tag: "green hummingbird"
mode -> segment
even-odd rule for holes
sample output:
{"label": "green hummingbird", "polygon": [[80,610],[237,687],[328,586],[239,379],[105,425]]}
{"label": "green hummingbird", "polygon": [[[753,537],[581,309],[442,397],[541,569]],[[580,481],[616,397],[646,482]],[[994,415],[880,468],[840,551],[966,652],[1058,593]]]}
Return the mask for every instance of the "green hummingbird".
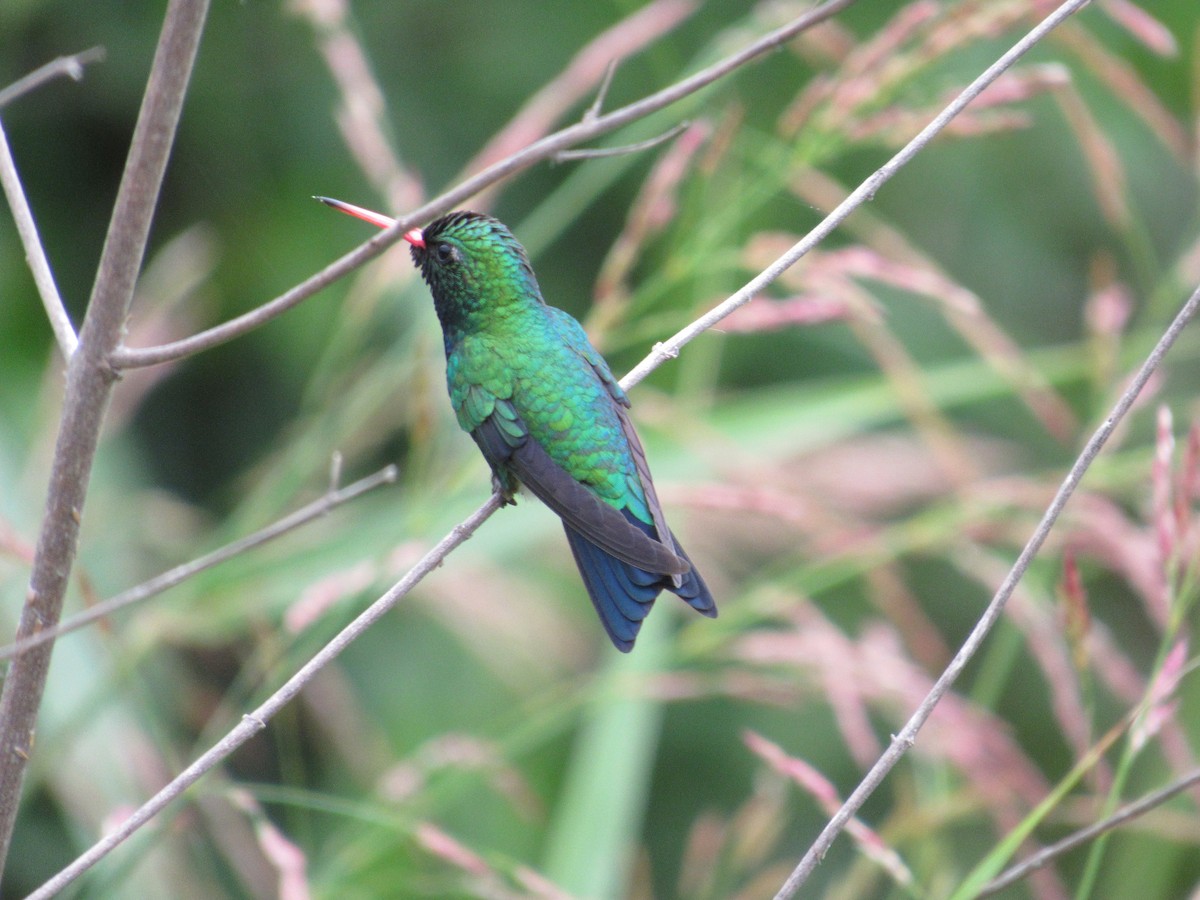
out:
{"label": "green hummingbird", "polygon": [[[703,615],[715,618],[718,609],[708,587],[668,527],[652,481],[645,454],[628,413],[629,399],[575,318],[545,302],[526,252],[504,223],[480,213],[459,210],[403,235],[431,293],[443,333],[450,399],[460,426],[472,436],[491,468],[495,488],[509,504],[521,483],[559,516],[589,596],[613,644],[624,653],[631,650],[642,623],[662,589],[674,593]],[[316,198],[332,207],[386,228],[392,219],[338,200]]]}

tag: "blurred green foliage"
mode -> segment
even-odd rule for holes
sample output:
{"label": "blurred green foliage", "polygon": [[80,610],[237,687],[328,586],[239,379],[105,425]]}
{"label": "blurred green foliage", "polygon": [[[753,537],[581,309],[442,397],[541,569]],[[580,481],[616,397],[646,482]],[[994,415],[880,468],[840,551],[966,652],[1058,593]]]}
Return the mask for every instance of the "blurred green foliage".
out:
{"label": "blurred green foliage", "polygon": [[[975,131],[940,138],[760,305],[826,297],[844,305],[824,324],[766,329],[749,323],[702,336],[634,392],[635,412],[663,493],[722,606],[717,622],[691,621],[665,600],[629,659],[606,647],[553,516],[530,501],[502,512],[182,805],[82,879],[79,896],[265,896],[277,890],[272,828],[293,843],[314,897],[538,896],[540,876],[579,896],[761,897],[775,891],[828,814],[746,746],[747,729],[809,763],[845,796],[969,630],[1078,449],[1198,277],[1194,0],[1152,5],[1178,51],[1155,53],[1149,26],[1121,4],[1097,4],[1021,64],[1028,93],[978,112]],[[348,480],[395,461],[401,481],[89,631],[61,640],[2,895],[22,896],[93,843],[106,819],[140,802],[230,728],[487,495],[488,473],[445,403],[440,340],[427,296],[399,250],[243,339],[164,368],[129,373],[119,386],[93,476],[71,612],[273,521],[325,489],[331,453],[342,451]],[[700,143],[654,202],[650,187],[672,145],[642,154],[535,167],[505,184],[490,207],[530,248],[547,299],[585,320],[618,373],[747,280],[873,170],[1033,21],[1023,3],[858,3],[818,38],[797,43],[601,144],[629,144],[691,119]],[[914,873],[914,887],[899,887],[843,836],[805,897],[947,896],[1146,689],[1189,624],[1196,579],[1188,566],[1154,598],[1154,406],[1171,407],[1180,439],[1196,419],[1200,342],[1190,333],[1022,587],[1021,610],[1002,625],[919,746],[862,812]],[[237,316],[289,288],[371,234],[310,200],[320,193],[388,210],[337,129],[338,90],[302,3],[215,3],[155,224],[129,343],[158,343]],[[386,102],[382,132],[430,196],[452,185],[481,147],[596,35],[644,5],[633,0],[585,3],[354,3],[348,21]],[[0,7],[0,85],[61,54],[105,47],[80,84],[57,81],[3,110],[3,120],[63,296],[80,322],[160,23],[161,5],[30,0]],[[63,372],[12,227],[0,227],[0,615],[15,623],[39,526]],[[710,2],[618,68],[605,108],[632,101],[747,43],[803,4]],[[1181,802],[1105,848],[1094,896],[1180,897],[1200,879],[1200,817]],[[1045,842],[1095,818],[1114,778],[1122,797],[1153,788],[1181,769],[1198,738],[1186,715],[1172,715],[1160,744],[1123,744],[1036,833]],[[1089,662],[1071,670],[1063,594],[1064,547],[1078,557],[1093,619]],[[1039,888],[1082,883],[1088,851],[1075,852]],[[864,272],[838,253],[864,248],[904,270]],[[1193,484],[1178,495],[1195,531]],[[1196,697],[1185,679],[1180,710]]]}

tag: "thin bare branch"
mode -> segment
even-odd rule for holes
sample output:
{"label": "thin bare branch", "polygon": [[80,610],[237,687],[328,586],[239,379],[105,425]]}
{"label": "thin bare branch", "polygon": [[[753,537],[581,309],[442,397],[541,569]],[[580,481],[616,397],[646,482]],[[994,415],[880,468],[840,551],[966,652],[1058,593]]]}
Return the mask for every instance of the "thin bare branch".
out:
{"label": "thin bare branch", "polygon": [[[108,357],[119,344],[196,53],[208,6],[207,0],[170,0],[167,10],[77,348],[68,363],[66,387],[44,513],[28,591],[16,635],[18,641],[58,624],[76,552],[92,463],[116,373],[107,364]],[[34,743],[38,712],[48,673],[53,643],[44,644],[14,658],[0,694],[0,860],[7,856],[17,814],[25,769]]]}
{"label": "thin bare branch", "polygon": [[359,636],[387,612],[431,571],[439,566],[449,552],[469,538],[501,505],[501,495],[494,494],[470,516],[454,528],[436,545],[395,585],[318,652],[263,704],[242,718],[241,722],[222,739],[126,819],[113,831],[30,895],[26,900],[43,900],[56,894],[134,833],[205,774],[265,727],[267,721],[292,699],[317,672],[334,659]]}
{"label": "thin bare branch", "polygon": [[[78,345],[78,339],[59,293],[18,175],[15,163],[2,126],[0,126],[0,181],[14,218],[34,280],[61,352],[68,361]],[[55,78],[66,76],[78,81],[82,78],[86,64],[104,59],[104,48],[97,46],[70,56],[60,57],[38,68],[0,91],[0,108]]]}
{"label": "thin bare branch", "polygon": [[638,383],[663,362],[678,355],[680,348],[752,299],[824,239],[856,209],[869,199],[939,133],[974,99],[1058,24],[1088,4],[1091,0],[1068,0],[986,70],[966,88],[905,146],[847,197],[804,237],[733,295],[661,344],[626,377],[629,385]]}
{"label": "thin bare branch", "polygon": [[78,339],[57,287],[30,208],[26,199],[2,124],[0,124],[0,182],[12,213],[37,289],[61,352],[68,361],[78,345]]}
{"label": "thin bare branch", "polygon": [[777,895],[777,900],[792,897],[819,863],[836,837],[892,768],[915,742],[917,734],[940,700],[981,646],[987,635],[1001,615],[1008,600],[1042,545],[1074,490],[1118,424],[1126,415],[1143,388],[1200,305],[1199,287],[1190,297],[1122,394],[1115,406],[1085,446],[1059,488],[1037,527],[969,636],[916,711],[852,794],[809,849]]}
{"label": "thin bare branch", "polygon": [[338,488],[335,479],[327,492],[319,498],[267,527],[193,560],[175,567],[143,583],[96,604],[61,624],[4,647],[0,647],[0,662],[62,635],[79,629],[124,608],[142,602],[234,557],[262,545],[323,516],[335,508],[384,484],[396,482],[398,471],[394,464],[389,466],[344,488]]}
{"label": "thin bare branch", "polygon": [[1111,815],[1047,847],[1020,863],[1012,867],[984,886],[976,896],[981,897],[990,896],[1015,883],[1059,856],[1158,807],[1174,796],[1192,786],[1200,783],[1200,770],[1194,770],[1176,780],[1167,786],[1121,808]]}
{"label": "thin bare branch", "polygon": [[618,147],[561,151],[553,157],[553,162],[560,163],[570,161],[604,158],[631,154],[647,150],[669,141],[676,137],[689,127],[690,122],[685,120],[679,123],[667,131],[655,137],[639,142]]}
{"label": "thin bare branch", "polygon": [[397,218],[392,226],[330,264],[315,275],[271,301],[232,320],[185,339],[160,346],[145,348],[120,348],[110,356],[109,363],[117,370],[161,364],[207,350],[233,339],[277,317],[351,271],[384,252],[408,230],[450,210],[488,186],[572,146],[592,140],[657,111],[705,87],[790,40],[795,35],[827,19],[851,5],[855,0],[830,0],[738,52],[654,94],[598,118],[572,125],[533,143],[478,173],[408,214]]}
{"label": "thin bare branch", "polygon": [[[545,136],[566,113],[599,83],[596,98],[582,116],[582,122],[593,121],[601,114],[617,62],[634,56],[694,14],[698,6],[695,0],[651,0],[595,36],[575,53],[565,67],[525,101],[513,116],[470,160],[459,177],[481,170]],[[486,208],[490,202],[487,195],[473,202]]]}
{"label": "thin bare branch", "polygon": [[57,58],[33,71],[0,90],[0,109],[19,97],[34,90],[57,77],[69,77],[77,82],[82,79],[85,65],[105,59],[105,51],[103,47],[97,46],[76,54]]}

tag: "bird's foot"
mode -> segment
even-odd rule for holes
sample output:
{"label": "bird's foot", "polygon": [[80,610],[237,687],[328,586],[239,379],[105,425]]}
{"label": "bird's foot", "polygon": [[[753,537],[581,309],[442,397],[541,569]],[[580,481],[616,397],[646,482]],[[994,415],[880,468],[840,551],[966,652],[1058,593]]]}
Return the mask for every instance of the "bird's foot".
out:
{"label": "bird's foot", "polygon": [[501,507],[512,505],[516,505],[515,495],[516,493],[516,485],[506,485],[500,478],[493,475],[492,482],[493,493],[499,496],[501,503]]}

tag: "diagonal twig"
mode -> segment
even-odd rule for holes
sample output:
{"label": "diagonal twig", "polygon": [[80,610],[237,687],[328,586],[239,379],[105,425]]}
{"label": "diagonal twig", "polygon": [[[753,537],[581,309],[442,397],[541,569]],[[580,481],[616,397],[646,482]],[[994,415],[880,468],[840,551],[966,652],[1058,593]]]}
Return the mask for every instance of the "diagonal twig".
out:
{"label": "diagonal twig", "polygon": [[985,885],[976,896],[981,897],[990,896],[1015,883],[1059,856],[1154,809],[1187,788],[1200,783],[1200,770],[1194,770],[1166,786],[1122,807],[1111,815],[1044,848],[1027,859],[1009,869]]}
{"label": "diagonal twig", "polygon": [[1200,287],[1187,301],[1132,379],[1114,407],[1084,447],[1059,488],[1037,527],[969,636],[916,711],[806,853],[776,896],[780,900],[792,897],[818,864],[833,841],[887,774],[914,743],[918,732],[955,680],[975,654],[1001,615],[1008,600],[1039,550],[1076,487],[1118,424],[1126,415],[1143,388],[1179,335],[1200,307]]}
{"label": "diagonal twig", "polygon": [[678,355],[680,348],[749,301],[825,238],[856,209],[869,199],[958,115],[965,107],[1059,23],[1088,4],[1091,0],[1068,0],[1019,41],[969,85],[906,145],[848,196],[803,238],[733,295],[656,347],[655,351],[626,376],[632,385],[637,383],[664,361]]}
{"label": "diagonal twig", "polygon": [[36,286],[63,357],[69,360],[78,346],[78,339],[56,284],[30,208],[23,190],[2,124],[0,124],[0,182],[12,213]]}
{"label": "diagonal twig", "polygon": [[394,225],[338,259],[313,276],[278,297],[238,317],[193,336],[157,347],[117,349],[108,360],[116,370],[162,364],[218,346],[272,320],[398,242],[406,231],[456,207],[486,187],[570,147],[608,133],[644,117],[694,93],[790,40],[797,34],[829,18],[852,4],[855,0],[830,0],[710,66],[664,89],[610,113],[576,123],[535,142],[501,160],[410,213],[397,218]]}
{"label": "diagonal twig", "polygon": [[[78,339],[54,280],[32,213],[24,193],[4,130],[0,124],[0,182],[13,215],[31,272],[61,352],[68,361],[78,345]],[[70,56],[60,57],[42,66],[0,90],[0,108],[56,77],[67,76],[78,82],[82,77],[85,64],[104,59],[104,48],[97,46]]]}
{"label": "diagonal twig", "polygon": [[69,77],[77,82],[82,79],[84,66],[90,63],[103,60],[106,52],[102,46],[96,46],[76,54],[57,58],[33,71],[0,90],[0,109],[19,97],[36,89],[45,83],[58,77]]}
{"label": "diagonal twig", "polygon": [[[1079,455],[1040,522],[982,616],[963,645],[904,727],[806,852],[779,890],[775,900],[789,900],[804,883],[849,821],[913,744],[920,729],[967,664],[971,660],[1002,613],[1007,601],[1045,540],[1070,496],[1117,424],[1126,414],[1148,379],[1200,305],[1199,288],[1185,304],[1110,413]],[[1086,6],[1089,0],[1068,0],[1046,18],[991,67],[971,87],[995,70],[997,75],[1065,19]]]}
{"label": "diagonal twig", "polygon": [[384,484],[395,482],[398,471],[393,464],[342,489],[333,483],[325,494],[267,527],[230,543],[202,556],[175,567],[147,581],[92,606],[58,626],[40,632],[24,639],[0,648],[0,661],[4,661],[41,644],[83,627],[126,607],[142,602],[234,557],[262,545],[325,515],[332,510]]}
{"label": "diagonal twig", "polygon": [[619,58],[613,58],[608,63],[592,103],[583,115],[583,121],[590,121],[599,117],[619,63]]}

